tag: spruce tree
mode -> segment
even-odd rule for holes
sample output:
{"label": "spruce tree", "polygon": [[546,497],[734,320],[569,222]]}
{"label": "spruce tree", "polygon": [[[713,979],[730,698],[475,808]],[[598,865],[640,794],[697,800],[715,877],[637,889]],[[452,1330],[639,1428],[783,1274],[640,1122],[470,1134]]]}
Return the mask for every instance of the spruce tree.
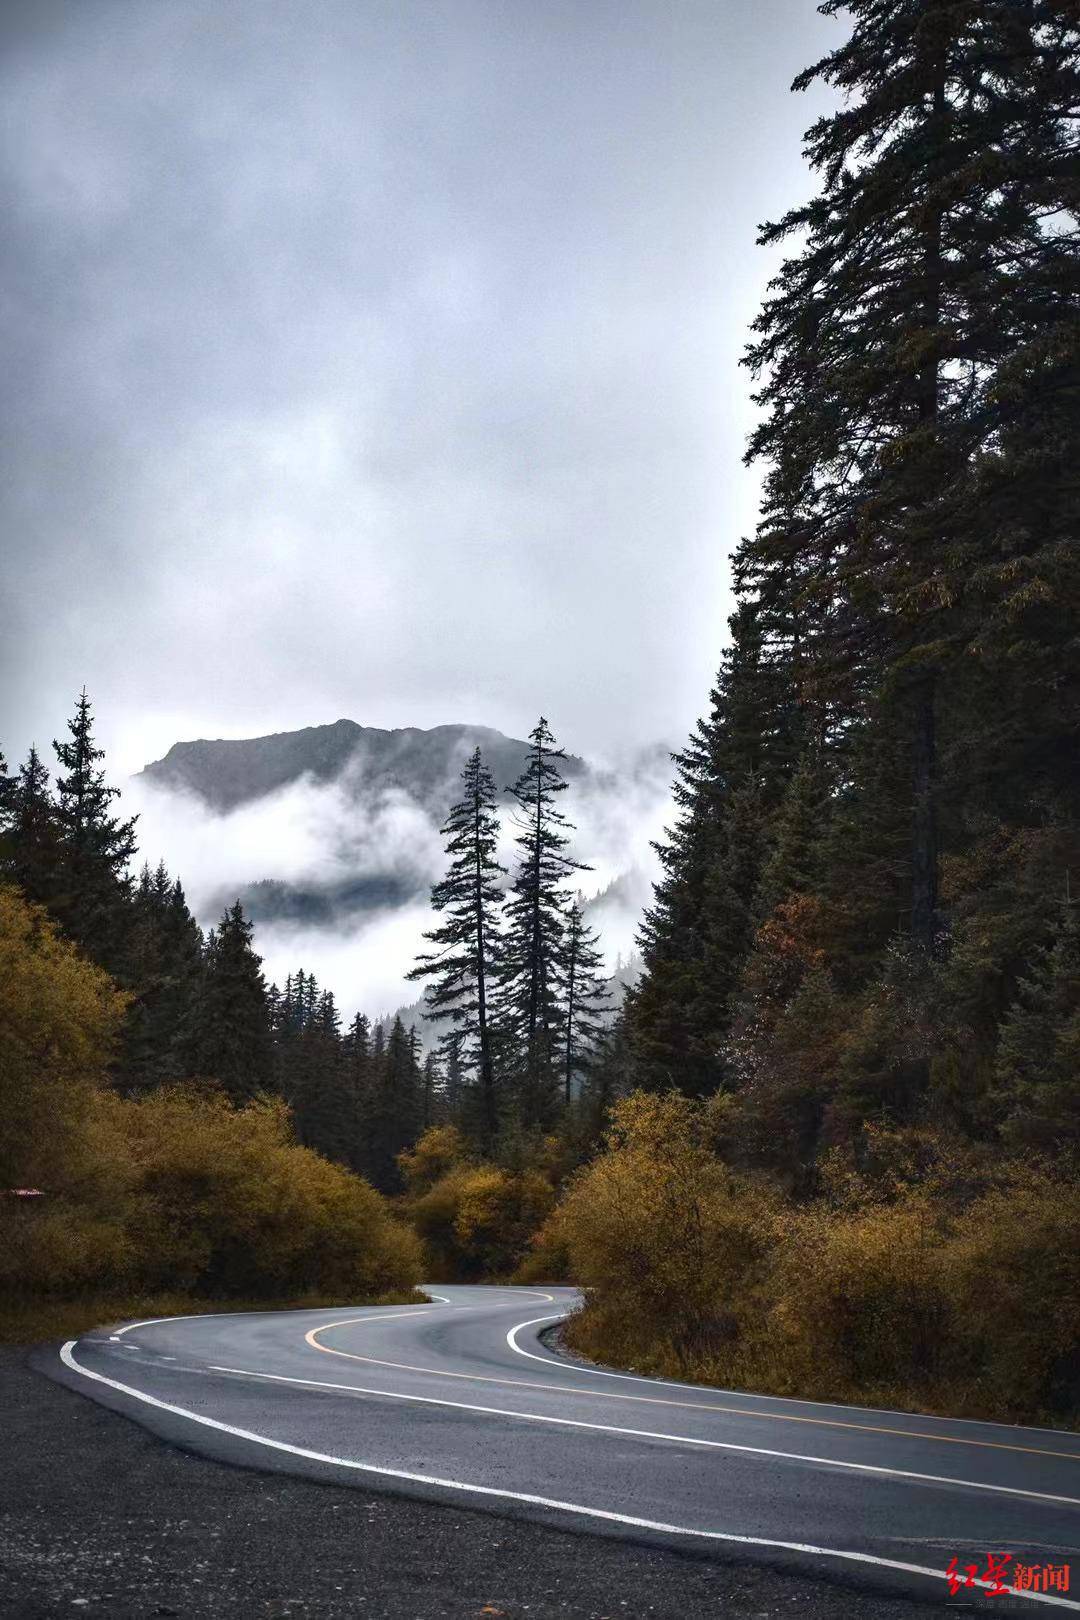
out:
{"label": "spruce tree", "polygon": [[223,915],[207,942],[198,1017],[196,1056],[199,1075],[215,1080],[233,1101],[241,1104],[274,1087],[275,1068],[261,958],[255,953],[252,941],[253,929],[238,900]]}
{"label": "spruce tree", "polygon": [[421,1130],[426,1131],[438,1122],[445,1093],[444,1078],[437,1053],[433,1051],[426,1054],[422,1069],[422,1095]]}
{"label": "spruce tree", "polygon": [[396,1016],[387,1039],[381,1025],[377,1026],[372,1053],[371,1080],[365,1119],[365,1135],[361,1150],[364,1173],[380,1191],[391,1193],[400,1190],[400,1175],[397,1163],[398,1155],[413,1144],[420,1134],[423,1102],[423,1083],[414,1045],[400,1018]]}
{"label": "spruce tree", "polygon": [[460,1124],[467,1134],[479,1137],[483,1133],[484,1121],[482,1109],[473,1108],[471,1112],[479,1115],[476,1119],[469,1118],[470,1104],[479,1100],[482,1095],[475,1086],[468,1087],[468,1072],[464,1032],[460,1026],[452,1026],[439,1037],[438,1052],[443,1075],[446,1109],[452,1120]]}
{"label": "spruce tree", "polygon": [[559,1103],[558,1047],[565,1016],[560,980],[566,930],[564,883],[573,872],[587,869],[567,854],[572,826],[558,808],[558,797],[568,786],[557,765],[565,757],[543,716],[530,733],[531,748],[527,765],[510,790],[518,805],[515,824],[519,864],[505,907],[506,929],[500,969],[499,1010],[502,1037],[512,1055],[519,1106],[519,1124],[527,1131],[550,1127]]}
{"label": "spruce tree", "polygon": [[61,858],[50,906],[66,933],[102,966],[115,973],[122,972],[129,883],[127,867],[136,849],[135,818],[124,821],[111,814],[112,802],[119,797],[119,790],[107,785],[100,763],[104,756],[93,736],[92,707],[84,689],[77,701],[75,715],[68,725],[71,740],[53,742],[61,771],[56,784],[56,815],[60,836]]}
{"label": "spruce tree", "polygon": [[479,1092],[479,1122],[481,1143],[489,1151],[494,1141],[498,1119],[491,1004],[499,936],[500,877],[506,871],[496,860],[499,830],[494,782],[478,746],[461,771],[462,796],[452,807],[442,830],[449,862],[446,876],[431,889],[431,905],[445,920],[423,936],[435,948],[420,955],[408,978],[431,980],[425,995],[426,1017],[453,1023],[464,1039],[456,1050],[458,1064],[468,1063],[475,1074]]}
{"label": "spruce tree", "polygon": [[596,933],[586,925],[579,900],[575,899],[568,909],[562,968],[562,990],[565,1012],[563,1054],[564,1099],[567,1106],[572,1101],[574,1076],[581,1080],[587,1075],[596,1054],[610,1000]]}
{"label": "spruce tree", "polygon": [[372,1053],[371,1025],[369,1020],[363,1013],[357,1012],[342,1039],[343,1068],[349,1124],[348,1133],[347,1162],[352,1169],[360,1171],[362,1164],[362,1147],[366,1126],[366,1112],[371,1085]]}
{"label": "spruce tree", "polygon": [[813,892],[819,888],[823,877],[823,842],[830,818],[832,803],[832,784],[819,751],[813,748],[800,762],[792,776],[772,822],[769,852],[763,863],[757,906],[758,913],[765,917],[780,903],[793,894]]}
{"label": "spruce tree", "polygon": [[143,1091],[191,1072],[199,1005],[204,946],[201,931],[188,909],[179,880],[172,881],[162,861],[153,873],[144,865],[132,896],[123,964],[124,981],[133,989],[133,1000],[124,1034],[116,1079],[122,1091]]}
{"label": "spruce tree", "polygon": [[[982,465],[1025,414],[1033,427],[1056,390],[1066,418],[1064,352],[1074,353],[1078,276],[1075,208],[1068,203],[1078,76],[1075,7],[1013,0],[825,0],[824,14],[848,14],[853,25],[843,44],[795,81],[798,89],[821,79],[843,93],[843,104],[809,131],[807,152],[822,181],[820,194],[763,231],[764,244],[796,239],[759,318],[747,362],[766,379],[757,400],[766,410],[749,452],[769,462],[761,527],[736,560],[739,588],[755,594],[768,636],[783,645],[799,625],[802,680],[822,700],[833,739],[870,705],[891,716],[908,757],[910,932],[921,950],[932,950],[941,928],[938,887],[943,758],[958,761],[954,684],[967,682],[987,593],[1011,594],[1039,641],[1047,628],[1022,600],[1042,538],[1016,527],[1004,550],[985,518],[972,522]],[[1047,456],[1061,493],[1059,440]]]}
{"label": "spruce tree", "polygon": [[1035,1148],[1057,1155],[1080,1154],[1080,995],[1080,904],[1068,898],[1061,907],[1062,916],[1055,940],[1040,954],[1029,977],[1022,982],[1017,1000],[1002,1025],[997,1057],[995,1098],[999,1128],[1010,1145]]}
{"label": "spruce tree", "polygon": [[355,1149],[353,1094],[340,1032],[340,1018],[332,991],[318,991],[313,976],[307,978],[308,1001],[305,1007],[303,1027],[292,1049],[292,1075],[294,1122],[298,1140],[327,1158],[349,1165]]}
{"label": "spruce tree", "polygon": [[651,1089],[677,1088],[693,1095],[708,1095],[722,1084],[725,1071],[723,1047],[752,940],[754,903],[767,848],[768,819],[784,796],[807,727],[802,697],[767,648],[755,607],[744,604],[731,619],[732,643],[723,656],[708,715],[694,730],[685,751],[673,757],[677,772],[672,792],[678,817],[664,840],[655,845],[662,872],[639,934],[644,970],[625,1001],[627,1029],[639,1079]]}
{"label": "spruce tree", "polygon": [[26,760],[12,784],[6,798],[0,858],[2,874],[22,890],[26,898],[49,907],[54,899],[61,858],[61,835],[55,804],[49,789],[48,773],[35,747],[31,746]]}
{"label": "spruce tree", "polygon": [[0,837],[2,837],[14,803],[15,781],[10,777],[7,760],[2,750],[0,750]]}

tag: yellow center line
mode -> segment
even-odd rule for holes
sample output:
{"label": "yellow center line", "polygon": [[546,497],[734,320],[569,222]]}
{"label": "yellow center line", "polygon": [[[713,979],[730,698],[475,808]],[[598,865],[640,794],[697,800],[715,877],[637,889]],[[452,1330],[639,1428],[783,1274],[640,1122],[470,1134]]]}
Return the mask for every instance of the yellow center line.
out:
{"label": "yellow center line", "polygon": [[[330,1347],[318,1342],[317,1335],[341,1326],[356,1325],[357,1319],[346,1319],[317,1326],[306,1333],[305,1340],[313,1348],[325,1353],[378,1366],[438,1377],[524,1388],[548,1390],[559,1393],[666,1406],[706,1412],[716,1412],[777,1422],[796,1423],[905,1437],[1080,1462],[1080,1454],[890,1427],[748,1409],[712,1402],[692,1402],[544,1382],[464,1373],[385,1360]],[[387,1320],[383,1317],[359,1320]]]}

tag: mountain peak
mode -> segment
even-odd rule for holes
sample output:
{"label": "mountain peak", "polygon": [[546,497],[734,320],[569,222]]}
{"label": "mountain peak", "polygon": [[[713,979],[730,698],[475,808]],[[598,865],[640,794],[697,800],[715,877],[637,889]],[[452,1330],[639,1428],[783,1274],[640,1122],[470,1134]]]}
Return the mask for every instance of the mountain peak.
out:
{"label": "mountain peak", "polygon": [[[427,729],[366,727],[344,717],[332,723],[245,739],[200,739],[175,742],[161,759],[148,764],[139,775],[158,789],[193,795],[219,814],[274,793],[306,777],[323,783],[339,779],[348,768],[355,770],[358,793],[395,787],[441,813],[447,808],[463,763],[474,747],[480,746],[500,790],[518,777],[530,748],[525,740],[510,738],[491,728],[457,723]],[[563,772],[570,779],[583,775],[587,768],[582,760],[568,755]]]}

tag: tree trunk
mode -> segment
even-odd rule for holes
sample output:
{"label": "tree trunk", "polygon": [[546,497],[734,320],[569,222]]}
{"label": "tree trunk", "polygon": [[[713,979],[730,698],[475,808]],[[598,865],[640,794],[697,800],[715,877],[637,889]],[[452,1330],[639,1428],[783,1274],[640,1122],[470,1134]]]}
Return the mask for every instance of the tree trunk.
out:
{"label": "tree trunk", "polygon": [[483,873],[481,843],[481,809],[479,789],[474,795],[475,910],[477,957],[477,1008],[480,1060],[483,1146],[488,1150],[493,1147],[497,1131],[494,1085],[494,1074],[487,1015],[486,992],[486,946],[483,910]]}
{"label": "tree trunk", "polygon": [[937,918],[937,823],[935,799],[936,764],[934,682],[932,677],[920,684],[915,693],[914,796],[912,866],[912,936],[918,947],[929,954],[933,948]]}
{"label": "tree trunk", "polygon": [[[937,829],[936,796],[935,677],[927,673],[912,688],[914,735],[913,762],[912,937],[918,947],[928,953],[933,949],[937,916]],[[938,327],[941,316],[942,244],[942,215],[940,207],[931,216],[926,226],[924,257],[924,320],[928,331]],[[939,363],[935,355],[919,377],[919,418],[936,429],[939,413]],[[947,68],[943,47],[934,68],[933,103],[936,132],[941,139],[947,110],[946,79]],[[932,562],[923,575],[933,570]]]}

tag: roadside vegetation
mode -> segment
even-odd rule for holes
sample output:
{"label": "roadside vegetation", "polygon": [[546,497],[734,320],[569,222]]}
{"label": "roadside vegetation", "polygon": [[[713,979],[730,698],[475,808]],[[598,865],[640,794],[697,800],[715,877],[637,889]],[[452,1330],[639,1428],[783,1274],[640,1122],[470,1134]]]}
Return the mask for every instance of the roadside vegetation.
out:
{"label": "roadside vegetation", "polygon": [[[559,744],[541,717],[520,777],[507,791],[474,752],[443,827],[447,863],[412,977],[424,981],[430,1037],[356,1016],[344,1033],[333,995],[302,970],[269,987],[239,902],[205,936],[163,865],[134,879],[135,826],[116,817],[84,692],[57,756],[55,788],[34,749],[12,778],[0,760],[0,868],[3,890],[1,1188],[41,1188],[38,1201],[5,1192],[0,1282],[17,1301],[181,1288],[193,1298],[368,1297],[432,1278],[577,1280],[588,1292],[567,1340],[588,1355],[676,1376],[786,1393],[1060,1422],[1080,1421],[1080,646],[1076,470],[1080,461],[1080,234],[1074,175],[1080,44],[1074,5],[909,0],[824,0],[849,26],[836,50],[797,80],[839,99],[806,137],[818,193],[762,232],[765,246],[786,247],[746,352],[760,413],[748,454],[763,470],[761,523],[733,551],[734,614],[707,711],[674,761],[674,814],[641,930],[642,976],[615,1010],[583,909]],[[503,866],[508,792],[513,860]]]}
{"label": "roadside vegetation", "polygon": [[258,1099],[241,1108],[208,1085],[170,1085],[138,1099],[121,1097],[107,1082],[108,1065],[125,1016],[128,997],[59,933],[42,909],[28,904],[9,885],[0,885],[0,1184],[3,1206],[0,1275],[7,1335],[49,1332],[58,1322],[149,1309],[155,1314],[226,1301],[290,1303],[319,1298],[356,1301],[409,1293],[419,1278],[420,1246],[378,1193],[358,1177],[295,1143],[281,1099]]}
{"label": "roadside vegetation", "polygon": [[983,1416],[1074,1423],[1080,1418],[1080,1284],[1075,1261],[1080,1249],[1080,1205],[1074,1180],[1022,1157],[1004,1162],[982,1149],[963,1150],[925,1130],[864,1132],[858,1169],[848,1152],[830,1157],[819,1197],[798,1204],[762,1174],[733,1171],[719,1155],[716,1106],[679,1097],[638,1094],[617,1106],[604,1151],[572,1179],[561,1204],[535,1242],[536,1265],[523,1268],[524,1277],[559,1267],[586,1289],[586,1305],[564,1329],[568,1346],[589,1357],[659,1375],[772,1393]]}

